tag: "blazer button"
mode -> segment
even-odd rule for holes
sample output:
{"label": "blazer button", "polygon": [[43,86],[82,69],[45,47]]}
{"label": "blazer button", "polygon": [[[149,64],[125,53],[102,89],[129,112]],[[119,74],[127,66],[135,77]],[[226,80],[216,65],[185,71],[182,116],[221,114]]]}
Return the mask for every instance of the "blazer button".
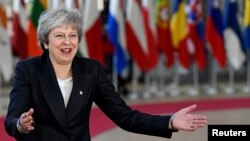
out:
{"label": "blazer button", "polygon": [[80,91],[79,94],[82,95],[83,95],[83,91]]}

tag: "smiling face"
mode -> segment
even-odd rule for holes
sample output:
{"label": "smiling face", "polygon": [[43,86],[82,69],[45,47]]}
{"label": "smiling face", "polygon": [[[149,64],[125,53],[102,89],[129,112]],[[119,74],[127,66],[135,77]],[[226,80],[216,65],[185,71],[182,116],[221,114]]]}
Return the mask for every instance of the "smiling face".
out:
{"label": "smiling face", "polygon": [[51,61],[59,65],[66,65],[71,64],[73,59],[76,54],[78,47],[78,37],[77,30],[71,25],[64,25],[55,28],[51,30],[50,34],[49,32],[48,41],[49,41],[47,46],[49,51]]}

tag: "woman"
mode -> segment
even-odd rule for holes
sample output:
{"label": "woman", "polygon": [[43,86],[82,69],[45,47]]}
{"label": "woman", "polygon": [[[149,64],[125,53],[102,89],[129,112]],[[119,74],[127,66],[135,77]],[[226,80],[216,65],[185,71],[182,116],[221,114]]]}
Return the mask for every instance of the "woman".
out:
{"label": "woman", "polygon": [[90,141],[89,124],[89,119],[92,103],[95,102],[102,111],[114,122],[123,129],[131,132],[156,136],[170,138],[175,130],[193,131],[204,126],[207,124],[207,116],[190,114],[196,107],[196,104],[182,109],[174,114],[174,116],[168,115],[151,115],[134,110],[127,106],[126,104],[115,90],[112,84],[98,62],[93,60],[77,57],[76,53],[78,49],[78,45],[82,37],[82,19],[79,12],[75,9],[68,9],[61,7],[45,12],[39,17],[38,34],[40,44],[44,52],[40,57],[36,57],[22,61],[17,64],[13,84],[13,88],[10,94],[10,101],[7,116],[5,122],[5,127],[8,134],[14,137],[18,140],[29,141]]}

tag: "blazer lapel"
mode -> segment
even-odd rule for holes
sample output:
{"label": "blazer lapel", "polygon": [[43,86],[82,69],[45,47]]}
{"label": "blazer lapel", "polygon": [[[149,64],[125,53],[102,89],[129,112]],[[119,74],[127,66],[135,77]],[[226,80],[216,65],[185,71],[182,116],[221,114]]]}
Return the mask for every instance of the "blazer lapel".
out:
{"label": "blazer lapel", "polygon": [[64,103],[63,99],[59,86],[57,82],[56,76],[52,65],[48,55],[47,56],[43,56],[45,60],[46,61],[42,60],[44,63],[42,67],[44,69],[39,77],[40,80],[42,85],[41,85],[44,96],[54,116],[58,121],[60,125],[61,125],[63,129],[67,129],[64,127],[67,127],[67,121]]}
{"label": "blazer lapel", "polygon": [[76,58],[73,62],[73,88],[71,94],[66,110],[68,118],[71,119],[80,112],[82,112],[81,109],[88,103],[89,103],[91,107],[91,103],[93,103],[89,99],[91,95],[88,91],[89,91],[90,85],[93,78],[91,76],[92,74],[88,70],[82,62],[80,65],[80,63]]}

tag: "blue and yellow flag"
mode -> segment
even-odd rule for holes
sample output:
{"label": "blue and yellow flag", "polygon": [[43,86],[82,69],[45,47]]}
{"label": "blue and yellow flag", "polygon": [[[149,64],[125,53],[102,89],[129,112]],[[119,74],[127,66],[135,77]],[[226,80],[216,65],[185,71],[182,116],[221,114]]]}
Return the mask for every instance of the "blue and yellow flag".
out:
{"label": "blue and yellow flag", "polygon": [[250,0],[246,0],[245,3],[245,9],[244,13],[243,28],[244,28],[243,31],[243,36],[244,46],[249,52],[250,50]]}
{"label": "blue and yellow flag", "polygon": [[187,69],[189,68],[191,64],[191,60],[187,46],[187,42],[186,44],[188,34],[187,25],[187,17],[185,11],[186,2],[182,0],[175,0],[173,6],[173,14],[170,21],[170,28],[172,37],[172,42],[174,47],[177,51],[178,53],[178,60],[183,68]]}
{"label": "blue and yellow flag", "polygon": [[185,12],[185,4],[183,0],[175,0],[174,3],[173,8],[173,12],[170,23],[171,34],[172,36],[172,41],[175,48],[178,48],[181,41],[186,38],[188,32],[187,31],[187,20]]}

